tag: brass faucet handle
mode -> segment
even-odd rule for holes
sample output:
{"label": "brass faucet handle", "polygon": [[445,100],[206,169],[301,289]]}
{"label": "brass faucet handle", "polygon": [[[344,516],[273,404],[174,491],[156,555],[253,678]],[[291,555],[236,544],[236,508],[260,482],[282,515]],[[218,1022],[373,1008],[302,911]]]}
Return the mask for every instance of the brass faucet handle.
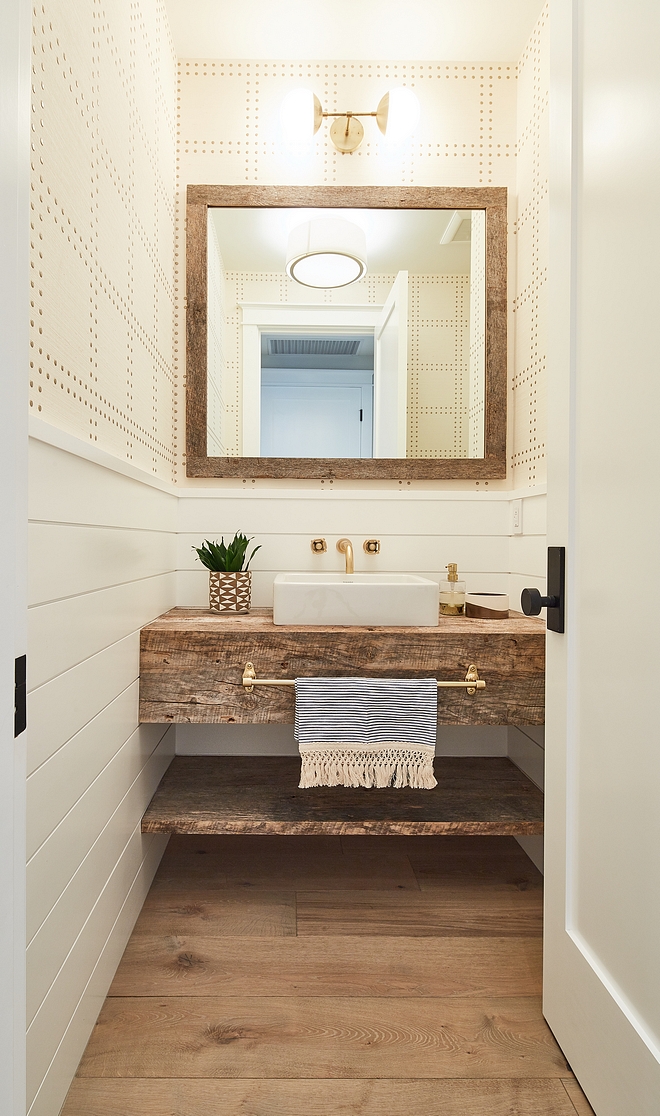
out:
{"label": "brass faucet handle", "polygon": [[325,553],[327,550],[327,543],[325,538],[319,538],[311,540],[311,549],[313,553]]}
{"label": "brass faucet handle", "polygon": [[366,539],[363,544],[363,549],[365,553],[370,554],[379,554],[381,546],[379,539]]}

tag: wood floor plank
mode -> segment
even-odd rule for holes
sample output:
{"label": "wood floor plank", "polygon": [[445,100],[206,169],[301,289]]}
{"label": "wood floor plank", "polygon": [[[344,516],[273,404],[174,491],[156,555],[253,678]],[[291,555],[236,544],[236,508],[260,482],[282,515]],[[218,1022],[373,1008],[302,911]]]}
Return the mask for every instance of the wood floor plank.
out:
{"label": "wood floor plank", "polygon": [[383,856],[398,854],[430,856],[469,853],[488,856],[525,855],[514,837],[506,836],[471,834],[431,834],[407,835],[393,834],[384,836],[375,834],[362,834],[360,835],[342,835],[340,839],[342,849],[346,854],[369,853],[378,853]]}
{"label": "wood floor plank", "polygon": [[492,889],[485,896],[483,887],[476,885],[471,889],[466,887],[403,893],[372,890],[356,891],[325,890],[297,892],[297,935],[351,935],[423,937],[487,936],[538,937],[542,936],[542,892]]}
{"label": "wood floor plank", "polygon": [[358,997],[541,996],[542,946],[540,939],[528,938],[485,939],[471,938],[441,938],[297,937],[266,939],[217,938],[195,935],[138,934],[131,938],[108,995],[112,996],[245,996]]}
{"label": "wood floor plank", "polygon": [[192,855],[184,860],[180,858],[163,860],[152,885],[155,891],[181,890],[183,883],[187,894],[227,888],[308,889],[318,888],[341,889],[420,890],[408,856],[352,855],[337,854],[291,855],[279,851],[276,846],[269,855],[253,851],[222,854]]}
{"label": "wood floor plank", "polygon": [[571,1116],[575,1113],[579,1116],[596,1116],[586,1097],[575,1078],[570,1078],[562,1079],[562,1083],[572,1103],[574,1110]]}
{"label": "wood floor plank", "polygon": [[61,1116],[225,1116],[295,1116],[477,1116],[576,1116],[561,1082],[554,1080],[454,1080],[450,1081],[424,1080],[385,1081],[373,1080],[309,1080],[293,1081],[271,1080],[136,1080],[76,1079],[73,1083]]}
{"label": "wood floor plank", "polygon": [[136,997],[107,999],[90,1039],[78,1071],[81,1077],[380,1078],[559,1078],[570,1076],[565,1060],[541,1014],[538,998],[364,998],[360,999]]}
{"label": "wood floor plank", "polygon": [[[223,834],[175,834],[171,835],[165,853],[165,858],[183,855],[209,853],[219,855],[226,855],[238,852],[271,855],[275,846],[277,851],[289,855],[340,855],[342,851],[342,838],[338,835],[304,835],[300,836],[283,834],[267,835]],[[406,855],[407,849],[400,849],[400,855]],[[356,851],[366,852],[370,850],[364,848]],[[511,838],[512,843],[518,848],[517,843]]]}
{"label": "wood floor plank", "polygon": [[491,888],[522,891],[543,889],[543,876],[524,853],[520,850],[521,855],[491,856],[477,856],[461,853],[435,857],[409,855],[410,863],[421,890],[433,890],[450,886],[454,888],[474,888],[475,884],[484,890],[484,899]]}
{"label": "wood floor plank", "polygon": [[266,938],[296,935],[296,900],[294,890],[265,891],[243,888],[236,891],[222,890],[192,893],[182,890],[175,892],[150,891],[136,923],[131,941],[147,935],[170,939],[186,939],[193,934],[207,938],[220,937]]}

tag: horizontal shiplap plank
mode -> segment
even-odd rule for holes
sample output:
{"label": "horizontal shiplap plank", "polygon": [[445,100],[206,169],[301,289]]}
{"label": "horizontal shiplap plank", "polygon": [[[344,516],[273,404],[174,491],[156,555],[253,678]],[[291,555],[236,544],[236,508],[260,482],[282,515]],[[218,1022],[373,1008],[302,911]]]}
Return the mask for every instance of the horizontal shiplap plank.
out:
{"label": "horizontal shiplap plank", "polygon": [[138,723],[138,684],[136,680],[119,695],[33,774],[27,779],[27,857],[31,857],[134,732]]}
{"label": "horizontal shiplap plank", "polygon": [[315,492],[304,498],[269,500],[267,496],[259,498],[227,500],[215,495],[204,498],[180,500],[179,529],[182,533],[206,533],[230,535],[239,530],[248,534],[281,532],[283,523],[292,532],[309,533],[310,538],[322,534],[375,536],[387,532],[404,534],[495,535],[509,535],[509,502],[502,500],[478,500],[408,499],[409,492],[393,493],[391,499],[376,500],[343,498],[333,493],[331,499],[325,499],[325,493]]}
{"label": "horizontal shiplap plank", "polygon": [[545,494],[527,497],[523,501],[523,517],[522,521],[523,533],[526,535],[545,535],[547,528],[547,496]]}
{"label": "horizontal shiplap plank", "polygon": [[27,739],[28,775],[34,771],[123,691],[139,677],[139,632],[134,632],[31,692],[28,698],[28,732]]}
{"label": "horizontal shiplap plank", "polygon": [[[191,607],[208,607],[209,586],[208,573],[201,568],[197,570],[183,570],[177,572],[177,605]],[[463,570],[469,591],[509,592],[509,577],[508,573],[486,572],[481,573]],[[277,571],[262,571],[254,570],[252,581],[252,606],[257,607],[273,607],[273,584]],[[442,575],[440,571],[422,570],[413,572],[439,582]],[[512,607],[519,606],[512,603]]]}
{"label": "horizontal shiplap plank", "polygon": [[27,1019],[30,1023],[85,923],[92,908],[115,867],[120,849],[124,849],[173,756],[173,731],[169,730],[136,778],[51,911],[28,946],[27,955]]}
{"label": "horizontal shiplap plank", "polygon": [[[414,573],[425,570],[436,570],[438,576],[443,576],[447,562],[457,561],[460,571],[490,570],[506,572],[509,568],[509,538],[504,536],[404,535],[380,535],[380,554],[370,555],[364,554],[363,543],[369,536],[362,531],[353,538],[356,571],[373,573],[405,570]],[[251,565],[256,570],[288,571],[293,570],[323,572],[343,570],[345,561],[343,555],[337,552],[336,545],[342,535],[326,534],[327,553],[314,554],[311,549],[311,535],[283,532],[280,524],[280,533],[266,534],[261,532],[250,546],[262,544]],[[193,548],[202,544],[202,536],[190,533],[179,535],[177,564],[179,569],[202,569],[201,564]]]}
{"label": "horizontal shiplap plank", "polygon": [[107,991],[164,850],[166,839],[145,840],[137,828],[119,860],[102,898],[97,905],[42,1008],[28,1032],[28,1116],[52,1116],[59,1112],[105,997]]}
{"label": "horizontal shiplap plank", "polygon": [[513,572],[544,577],[546,573],[547,560],[546,539],[545,535],[522,535],[510,537],[510,554],[508,568]]}
{"label": "horizontal shiplap plank", "polygon": [[34,439],[29,440],[29,519],[52,522],[92,524],[157,531],[176,531],[177,496],[164,493],[83,458]]}
{"label": "horizontal shiplap plank", "polygon": [[138,629],[172,606],[175,599],[175,574],[168,573],[58,602],[31,608],[28,613],[28,623],[30,654],[28,681],[31,689],[39,686]]}
{"label": "horizontal shiplap plank", "polygon": [[40,848],[27,864],[27,939],[31,939],[58,899],[130,787],[163,737],[165,725],[141,725],[133,734]]}
{"label": "horizontal shiplap plank", "polygon": [[28,531],[28,600],[31,605],[73,596],[171,571],[176,567],[176,533],[39,523],[30,523]]}

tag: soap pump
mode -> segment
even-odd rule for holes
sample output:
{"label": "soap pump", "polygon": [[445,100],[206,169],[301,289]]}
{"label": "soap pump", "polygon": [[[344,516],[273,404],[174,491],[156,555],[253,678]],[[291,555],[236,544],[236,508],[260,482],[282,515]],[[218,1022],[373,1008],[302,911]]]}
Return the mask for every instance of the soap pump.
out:
{"label": "soap pump", "polygon": [[466,583],[458,579],[458,568],[457,563],[449,563],[446,568],[448,572],[446,580],[441,580],[439,598],[441,615],[450,616],[465,615]]}

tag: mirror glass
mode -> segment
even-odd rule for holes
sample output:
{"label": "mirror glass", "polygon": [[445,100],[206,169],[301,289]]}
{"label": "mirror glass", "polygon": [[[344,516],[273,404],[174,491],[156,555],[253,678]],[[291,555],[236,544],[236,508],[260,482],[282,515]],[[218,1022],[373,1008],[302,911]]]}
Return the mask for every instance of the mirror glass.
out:
{"label": "mirror glass", "polygon": [[209,457],[294,458],[464,458],[484,458],[486,291],[486,212],[482,209],[330,209],[217,207],[208,209],[207,450]]}

